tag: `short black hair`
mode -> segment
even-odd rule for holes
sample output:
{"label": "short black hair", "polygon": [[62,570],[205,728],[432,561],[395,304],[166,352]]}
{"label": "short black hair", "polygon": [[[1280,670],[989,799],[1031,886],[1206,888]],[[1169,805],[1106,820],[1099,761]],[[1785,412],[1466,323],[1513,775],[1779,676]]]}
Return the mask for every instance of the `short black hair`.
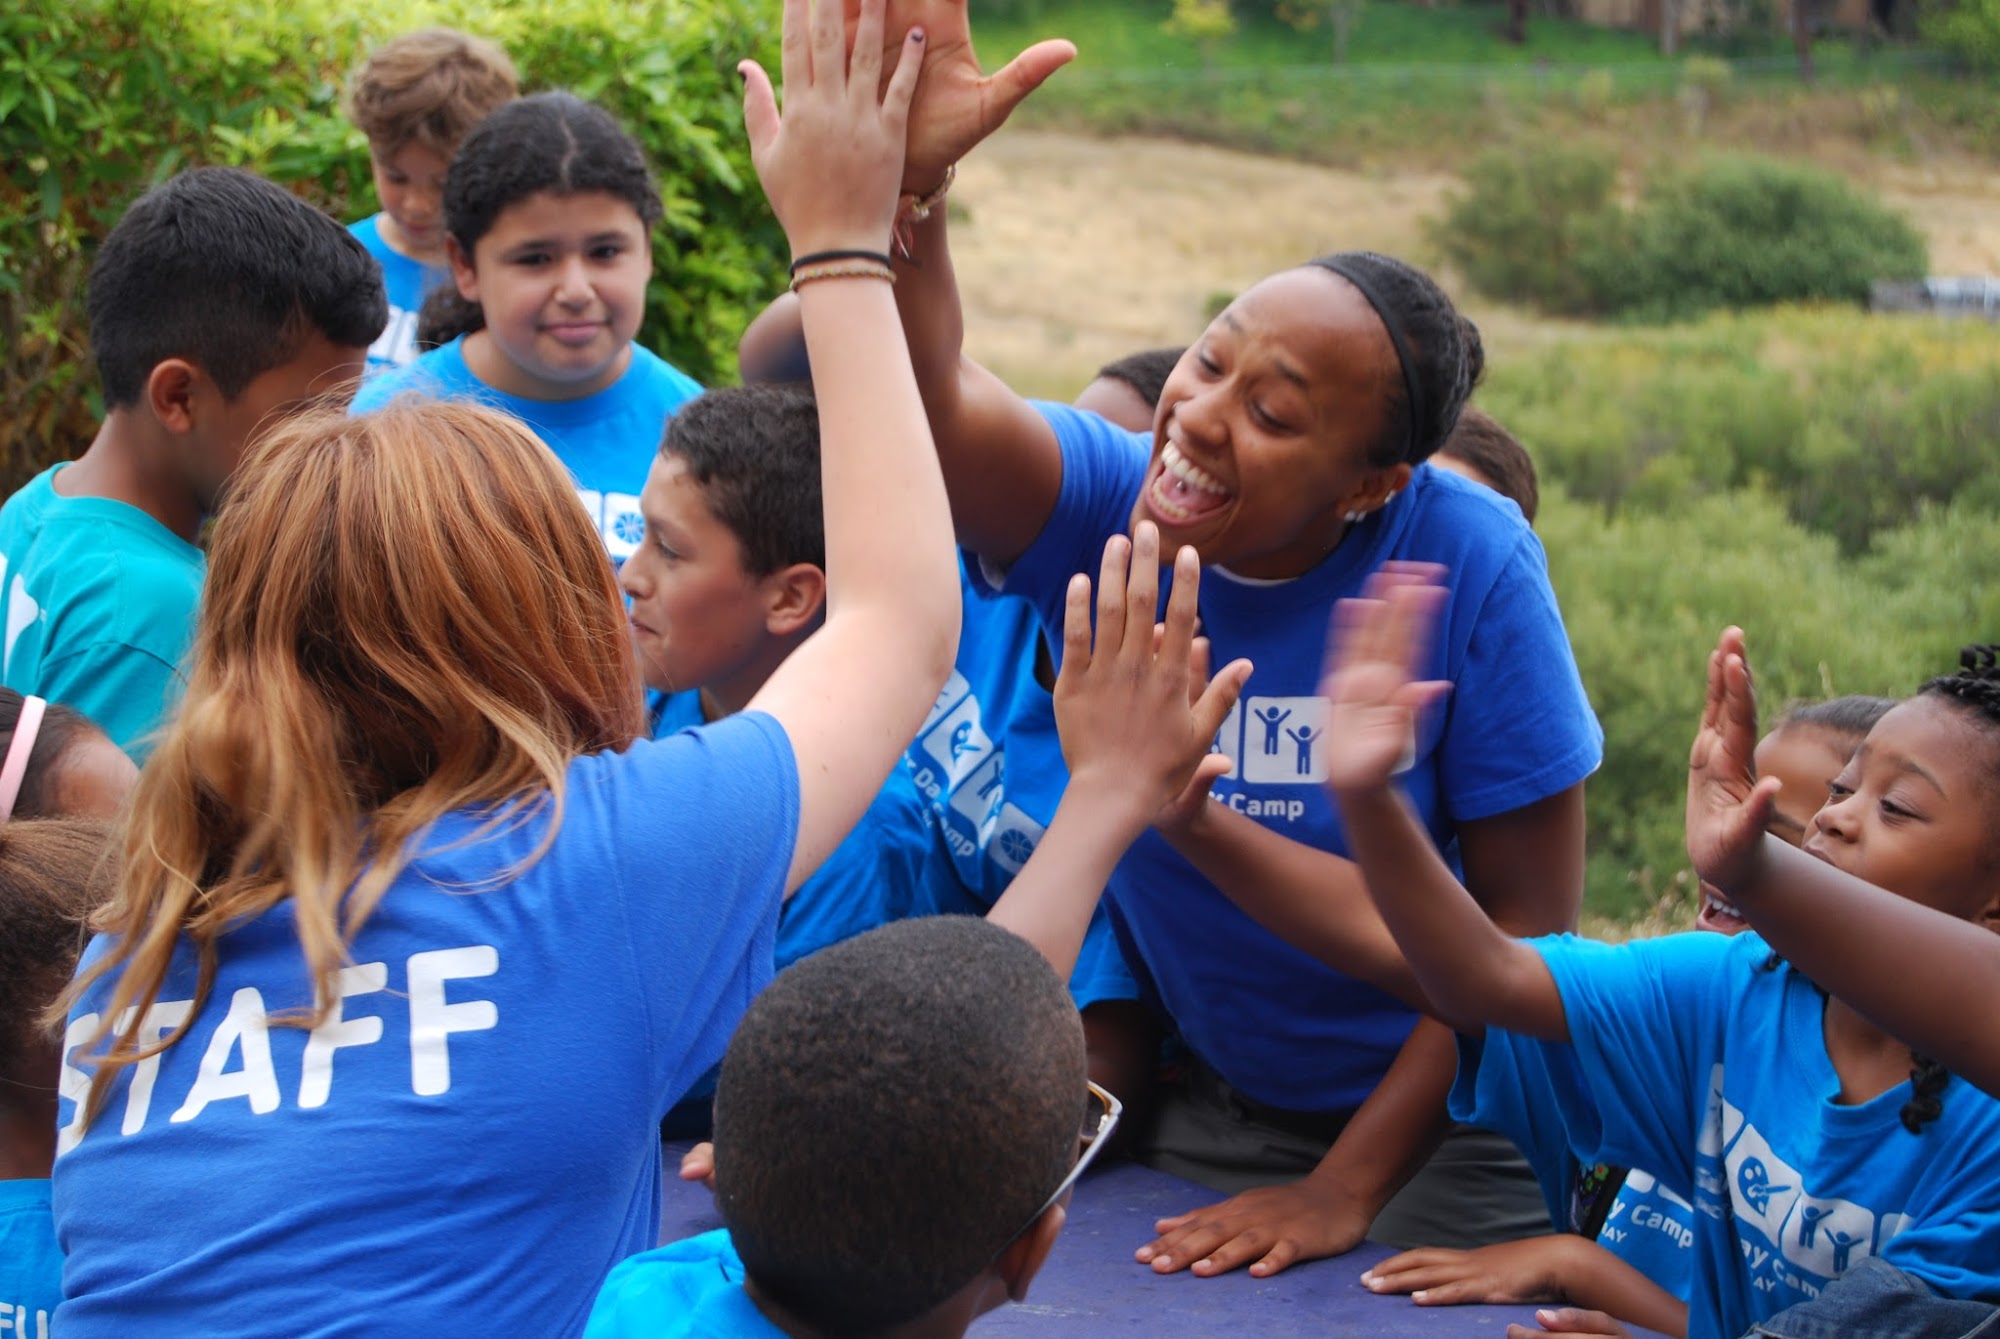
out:
{"label": "short black hair", "polygon": [[1325,256],[1309,262],[1352,284],[1359,275],[1386,329],[1393,319],[1408,352],[1407,374],[1423,404],[1413,407],[1403,373],[1392,373],[1383,387],[1385,406],[1383,433],[1369,452],[1369,462],[1378,467],[1420,463],[1441,448],[1456,426],[1464,404],[1484,373],[1484,349],[1478,327],[1460,313],[1432,277],[1404,261],[1374,252],[1358,251]]}
{"label": "short black hair", "polygon": [[939,916],[892,923],[810,956],[781,974],[747,1012],[723,1061],[715,1103],[715,1177],[718,1205],[755,1288],[830,1339],[872,1334],[930,1312],[970,1282],[1025,1228],[1074,1163],[1088,1098],[1081,1023],[1063,982],[1029,943],[977,917]]}
{"label": "short black hair", "polygon": [[[64,704],[48,701],[29,756],[27,766],[11,816],[14,820],[56,817],[54,810],[65,755],[75,746],[93,736],[103,737],[103,732],[88,718]],[[0,688],[0,758],[11,747],[24,701],[23,695],[12,689]]]}
{"label": "short black hair", "polygon": [[1142,350],[1127,355],[1101,367],[1094,378],[1120,381],[1129,386],[1150,407],[1157,408],[1167,378],[1185,353],[1187,346]]}
{"label": "short black hair", "polygon": [[168,358],[186,358],[212,379],[225,397],[234,400],[256,377],[291,360],[314,330],[334,345],[353,348],[370,346],[387,325],[388,309],[379,264],[346,229],[323,212],[269,181],[236,168],[202,167],[181,172],[135,200],[101,245],[91,268],[87,301],[91,343],[107,409],[137,405],[153,368]]}
{"label": "short black hair", "polygon": [[87,935],[87,917],[111,895],[115,836],[112,826],[88,820],[28,818],[0,824],[0,1108],[12,1108],[56,1083],[57,1073],[32,1073],[31,1062],[44,1015],[72,976]]}
{"label": "short black hair", "polygon": [[550,91],[506,102],[481,121],[464,140],[448,169],[443,198],[445,225],[468,259],[503,210],[542,192],[563,197],[589,192],[603,192],[630,204],[648,230],[663,218],[664,206],[642,149],[608,112],[566,91]]}
{"label": "short black hair", "polygon": [[1822,701],[1793,704],[1784,710],[1773,727],[1773,731],[1796,726],[1814,727],[1835,734],[1858,745],[1882,717],[1897,704],[1894,699],[1863,695],[1848,695]]}
{"label": "short black hair", "polygon": [[763,383],[711,390],[681,406],[667,423],[660,454],[683,460],[702,491],[712,513],[738,538],[747,573],[760,577],[797,563],[826,566],[816,401],[809,386],[797,383]]}
{"label": "short black hair", "polygon": [[1436,454],[1455,458],[1474,468],[1497,492],[1515,502],[1530,526],[1536,518],[1539,500],[1538,477],[1534,462],[1524,446],[1503,426],[1478,408],[1468,405],[1462,409],[1457,424]]}

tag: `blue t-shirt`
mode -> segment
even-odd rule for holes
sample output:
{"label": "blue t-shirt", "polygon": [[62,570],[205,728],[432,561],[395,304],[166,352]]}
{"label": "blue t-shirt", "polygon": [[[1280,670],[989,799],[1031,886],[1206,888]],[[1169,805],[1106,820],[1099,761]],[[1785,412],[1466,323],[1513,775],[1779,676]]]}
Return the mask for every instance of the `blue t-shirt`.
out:
{"label": "blue t-shirt", "polygon": [[[1033,852],[1059,804],[1068,780],[1049,689],[1035,677],[1036,659],[1043,635],[1036,608],[1021,598],[985,591],[969,575],[961,558],[962,628],[954,669],[906,755],[916,788],[927,798],[939,879],[956,878],[980,912],[992,907]],[[1119,949],[1106,906],[1100,904],[1092,917],[1069,987],[1079,1009],[1101,1001],[1137,999],[1138,986]]]}
{"label": "blue t-shirt", "polygon": [[[965,898],[955,881],[932,880],[926,809],[905,766],[898,764],[852,831],[783,905],[776,938],[775,965],[780,971],[812,953],[893,921],[924,915],[955,913],[978,914],[980,909]],[[697,690],[652,697],[653,737],[660,740],[704,723]]]}
{"label": "blue t-shirt", "polygon": [[387,326],[368,350],[365,380],[414,361],[418,356],[416,337],[419,312],[426,297],[435,289],[451,281],[451,272],[447,265],[428,265],[393,249],[380,232],[381,213],[349,225],[349,231],[380,264],[389,310]]}
{"label": "blue t-shirt", "polygon": [[462,338],[421,355],[414,363],[369,381],[354,397],[352,413],[366,413],[407,392],[445,400],[472,400],[514,415],[535,432],[570,470],[587,511],[598,525],[613,561],[621,563],[637,549],[644,533],[638,498],[658,450],[666,422],[683,403],[701,393],[700,385],[642,345],[632,344],[630,365],[616,383],[594,394],[565,401],[532,400],[504,393],[479,380],[465,363]]}
{"label": "blue t-shirt", "polygon": [[51,483],[67,466],[57,465],[38,475],[0,506],[0,623],[6,638],[0,656],[0,680],[9,688],[62,703],[92,719],[116,743],[141,762],[150,747],[150,736],[177,703],[184,686],[180,667],[192,639],[205,570],[204,554],[137,508],[112,499],[60,496]]}
{"label": "blue t-shirt", "polygon": [[50,1182],[45,1179],[0,1180],[0,1333],[27,1339],[48,1339],[53,1316],[62,1297],[63,1256],[57,1245],[50,1204]]}
{"label": "blue t-shirt", "polygon": [[589,1315],[584,1339],[784,1339],[784,1331],[764,1316],[744,1289],[745,1269],[725,1230],[718,1230],[649,1250],[618,1265],[606,1280]]}
{"label": "blue t-shirt", "polygon": [[[1367,576],[1392,559],[1435,562],[1448,568],[1450,587],[1425,677],[1453,680],[1456,689],[1425,723],[1405,789],[1441,850],[1454,851],[1456,824],[1511,812],[1574,786],[1597,767],[1603,739],[1581,684],[1548,580],[1541,546],[1511,504],[1455,475],[1423,465],[1392,503],[1365,519],[1315,569],[1289,582],[1252,582],[1212,567],[1203,576],[1199,611],[1217,666],[1248,656],[1255,672],[1216,740],[1236,768],[1213,788],[1217,800],[1294,840],[1344,856],[1348,848],[1323,781],[1324,704],[1317,691],[1328,620],[1337,599],[1358,593]],[[1352,1110],[1372,1091],[1414,1025],[1415,1013],[1386,993],[1337,972],[1261,927],[1149,830],[1121,862],[1111,884],[1111,908],[1132,967],[1193,1050],[1235,1087],[1257,1101],[1304,1112]],[[1066,406],[1039,403],[1063,450],[1060,498],[1040,537],[1005,575],[1005,589],[1033,600],[1059,652],[1065,590],[1073,573],[1098,570],[1104,540],[1125,530],[1148,467],[1150,439]]]}
{"label": "blue t-shirt", "polygon": [[[186,1034],[158,1058],[121,1071],[100,1117],[78,1140],[76,1100],[87,1084],[72,1052],[90,1036],[113,981],[102,980],[70,1014],[53,1208],[67,1262],[58,1324],[65,1339],[173,1332],[214,1336],[397,1334],[483,1339],[500,1328],[575,1336],[609,1268],[655,1242],[662,1200],[659,1119],[721,1054],[737,1021],[770,976],[778,912],[798,826],[798,776],[790,743],[773,717],[749,712],[704,729],[571,762],[561,829],[536,861],[547,813],[456,811],[431,828],[354,940],[335,1011],[313,1031],[273,1024],[273,1014],[305,1008],[311,996],[288,900],[222,939],[212,993]],[[148,1040],[189,1009],[195,954],[183,943],[143,1032]]]}
{"label": "blue t-shirt", "polygon": [[[1912,1135],[1899,1118],[1913,1091],[1907,1081],[1858,1106],[1838,1103],[1840,1083],[1824,1044],[1824,996],[1790,968],[1764,969],[1770,950],[1758,936],[1692,933],[1613,946],[1563,936],[1531,941],[1547,962],[1561,995],[1573,1044],[1539,1044],[1566,1057],[1550,1061],[1553,1103],[1572,1146],[1586,1159],[1649,1169],[1663,1187],[1694,1204],[1689,1339],[1729,1339],[1792,1304],[1813,1298],[1832,1280],[1871,1255],[1908,1272],[1948,1297],[2000,1299],[2000,1102],[1955,1077],[1943,1092],[1941,1117]],[[1460,1073],[1451,1102],[1455,1116],[1468,1111],[1487,1042],[1462,1040]]]}
{"label": "blue t-shirt", "polygon": [[[1476,1067],[1463,1068],[1453,1096],[1453,1116],[1506,1136],[1519,1148],[1538,1178],[1554,1224],[1569,1222],[1571,1198],[1577,1181],[1579,1153],[1572,1147],[1556,1093],[1581,1085],[1576,1050],[1492,1028],[1478,1048]],[[1606,1213],[1596,1241],[1683,1301],[1690,1296],[1693,1259],[1692,1206],[1645,1171],[1629,1170]]]}

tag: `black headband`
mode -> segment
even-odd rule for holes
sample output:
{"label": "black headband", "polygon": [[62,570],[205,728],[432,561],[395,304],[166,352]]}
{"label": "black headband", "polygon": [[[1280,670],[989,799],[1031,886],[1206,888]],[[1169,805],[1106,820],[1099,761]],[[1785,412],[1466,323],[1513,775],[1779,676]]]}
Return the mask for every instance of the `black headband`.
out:
{"label": "black headband", "polygon": [[1380,297],[1360,271],[1342,256],[1318,258],[1310,263],[1342,277],[1358,290],[1377,315],[1389,337],[1398,361],[1406,391],[1406,399],[1409,416],[1409,431],[1403,461],[1413,464],[1420,458],[1417,448],[1420,425],[1424,418],[1425,405],[1403,333],[1388,304]]}

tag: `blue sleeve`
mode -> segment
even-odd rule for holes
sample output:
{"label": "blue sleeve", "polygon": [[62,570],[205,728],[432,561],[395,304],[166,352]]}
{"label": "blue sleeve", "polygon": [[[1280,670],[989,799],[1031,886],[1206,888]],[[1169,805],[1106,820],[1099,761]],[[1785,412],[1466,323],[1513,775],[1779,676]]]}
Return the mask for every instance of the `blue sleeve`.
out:
{"label": "blue sleeve", "polygon": [[623,906],[652,1047],[662,1112],[719,1059],[739,1018],[773,974],[776,930],[799,824],[799,785],[794,754],[781,725],[767,714],[751,712],[659,741],[639,740],[621,757],[608,800],[616,871],[611,883]]}
{"label": "blue sleeve", "polygon": [[1567,789],[1589,776],[1601,762],[1603,736],[1583,687],[1548,577],[1543,551],[1531,532],[1524,531],[1477,607],[1462,663],[1455,665],[1438,763],[1446,808],[1457,822],[1475,820],[1513,811]]}
{"label": "blue sleeve", "polygon": [[[1062,457],[1062,481],[1056,505],[1032,546],[1004,572],[1004,592],[1028,597],[1048,623],[1057,611],[1070,578],[1080,571],[1096,572],[1105,540],[1125,530],[1151,458],[1146,436],[1125,431],[1097,416],[1051,402],[1033,403],[1054,431]],[[988,589],[998,589],[984,564],[969,564],[977,582]]]}
{"label": "blue sleeve", "polygon": [[1099,1002],[1139,1000],[1140,994],[1138,984],[1120,949],[1107,907],[1100,901],[1092,916],[1069,985],[1073,1000],[1079,1011]]}
{"label": "blue sleeve", "polygon": [[1492,1028],[1481,1038],[1459,1037],[1459,1069],[1448,1101],[1452,1118],[1503,1134],[1519,1148],[1536,1176],[1553,1223],[1560,1227],[1570,1221],[1570,1201],[1579,1160],[1570,1140],[1565,1113],[1588,1109],[1588,1096],[1573,1047]]}
{"label": "blue sleeve", "polygon": [[1582,1161],[1648,1169],[1672,1192],[1691,1200],[1698,1131],[1709,1095],[1710,1067],[1720,1053],[1719,1032],[1728,1026],[1731,993],[1745,984],[1733,964],[1743,961],[1742,947],[1724,936],[1695,932],[1613,946],[1566,935],[1529,941],[1546,961],[1561,996],[1581,1090],[1561,1107],[1570,1142]]}
{"label": "blue sleeve", "polygon": [[36,691],[47,699],[69,707],[88,717],[137,763],[143,764],[152,749],[155,734],[178,705],[184,686],[178,667],[143,648],[125,643],[97,643],[44,663]]}

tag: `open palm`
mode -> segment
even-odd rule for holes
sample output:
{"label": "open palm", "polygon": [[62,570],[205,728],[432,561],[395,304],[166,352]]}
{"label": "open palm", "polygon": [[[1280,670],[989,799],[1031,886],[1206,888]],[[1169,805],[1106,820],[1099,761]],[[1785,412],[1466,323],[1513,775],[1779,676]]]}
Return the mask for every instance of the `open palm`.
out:
{"label": "open palm", "polygon": [[1426,660],[1435,619],[1445,593],[1442,570],[1431,565],[1391,564],[1371,577],[1361,597],[1341,601],[1335,611],[1322,690],[1330,708],[1324,753],[1328,785],[1336,791],[1366,789],[1382,785],[1406,766],[1413,753],[1420,713],[1448,690],[1450,684],[1417,679]]}
{"label": "open palm", "polygon": [[[926,34],[925,55],[918,87],[909,117],[904,187],[906,193],[925,194],[938,187],[949,168],[1000,127],[1023,99],[1076,54],[1073,44],[1059,38],[1036,43],[989,77],[981,68],[972,43],[967,0],[889,0],[884,46],[893,46],[911,27],[921,27]],[[885,52],[884,70],[894,69],[894,52]],[[851,16],[858,14],[859,0],[847,0]]]}
{"label": "open palm", "polygon": [[1687,849],[1696,871],[1705,880],[1728,893],[1738,888],[1759,846],[1779,782],[1773,777],[1759,784],[1754,773],[1754,751],[1757,739],[1757,709],[1741,628],[1726,628],[1709,658],[1704,713],[1690,753],[1686,822]]}

